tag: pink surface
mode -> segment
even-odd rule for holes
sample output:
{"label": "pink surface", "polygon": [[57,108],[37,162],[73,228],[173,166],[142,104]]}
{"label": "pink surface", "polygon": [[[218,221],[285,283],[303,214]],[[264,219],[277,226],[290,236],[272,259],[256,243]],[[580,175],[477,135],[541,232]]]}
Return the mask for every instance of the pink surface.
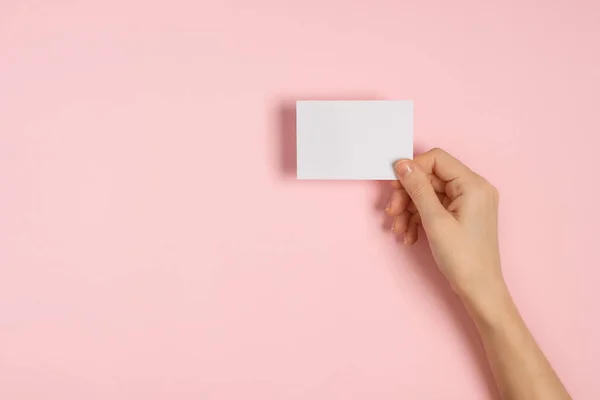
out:
{"label": "pink surface", "polygon": [[432,267],[424,246],[404,250],[383,227],[384,187],[372,182],[298,182],[294,176],[293,100],[301,98],[414,99],[416,150],[443,146],[494,182],[502,192],[501,233],[505,274],[516,299],[535,336],[576,399],[599,399],[598,361],[600,354],[600,260],[597,242],[600,219],[597,207],[600,83],[600,4],[596,1],[402,1],[282,0],[170,1],[113,0],[92,2],[3,0],[0,9],[0,399],[379,399],[420,398],[489,399],[488,374],[469,320]]}

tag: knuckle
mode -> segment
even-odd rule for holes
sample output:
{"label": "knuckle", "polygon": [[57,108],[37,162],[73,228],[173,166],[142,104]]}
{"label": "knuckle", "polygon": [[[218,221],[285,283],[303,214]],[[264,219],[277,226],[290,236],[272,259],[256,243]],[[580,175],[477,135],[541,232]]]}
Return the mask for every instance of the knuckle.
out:
{"label": "knuckle", "polygon": [[490,189],[492,197],[496,200],[499,200],[500,196],[500,193],[498,189],[494,186],[490,184]]}
{"label": "knuckle", "polygon": [[445,188],[446,194],[452,198],[455,198],[461,195],[464,191],[465,184],[462,181],[458,180],[454,180],[447,183]]}
{"label": "knuckle", "polygon": [[486,180],[481,178],[474,184],[472,188],[474,193],[479,197],[489,199],[496,201],[499,199],[499,190]]}
{"label": "knuckle", "polygon": [[430,153],[434,155],[434,156],[437,155],[445,154],[446,152],[442,149],[438,147],[435,147],[430,150]]}
{"label": "knuckle", "polygon": [[478,175],[477,176],[474,183],[474,187],[478,189],[478,190],[482,192],[489,191],[490,186],[489,182],[482,177]]}

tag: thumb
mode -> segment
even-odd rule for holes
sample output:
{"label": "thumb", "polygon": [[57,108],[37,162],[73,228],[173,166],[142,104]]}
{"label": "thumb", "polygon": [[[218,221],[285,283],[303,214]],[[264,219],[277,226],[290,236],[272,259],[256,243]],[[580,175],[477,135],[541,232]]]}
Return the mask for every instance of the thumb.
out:
{"label": "thumb", "polygon": [[400,160],[395,165],[395,172],[400,182],[415,205],[421,217],[423,224],[426,225],[431,218],[445,215],[446,211],[436,194],[428,176],[422,168],[411,160]]}

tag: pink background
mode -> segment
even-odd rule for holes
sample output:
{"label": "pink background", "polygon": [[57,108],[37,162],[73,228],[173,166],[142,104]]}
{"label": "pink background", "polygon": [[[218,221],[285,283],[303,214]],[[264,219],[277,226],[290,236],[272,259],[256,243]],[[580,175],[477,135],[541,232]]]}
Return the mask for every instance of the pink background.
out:
{"label": "pink background", "polygon": [[298,182],[294,175],[294,100],[310,98],[414,99],[416,151],[440,145],[490,179],[501,191],[501,244],[506,279],[534,335],[576,399],[599,399],[600,306],[597,203],[600,87],[600,3],[593,0],[522,1],[272,0],[169,1],[107,0],[94,2],[5,0],[0,3],[0,399],[413,399],[479,399],[491,397],[489,376],[470,322],[433,267],[425,246],[405,250],[392,239],[382,215],[388,187],[372,182]]}

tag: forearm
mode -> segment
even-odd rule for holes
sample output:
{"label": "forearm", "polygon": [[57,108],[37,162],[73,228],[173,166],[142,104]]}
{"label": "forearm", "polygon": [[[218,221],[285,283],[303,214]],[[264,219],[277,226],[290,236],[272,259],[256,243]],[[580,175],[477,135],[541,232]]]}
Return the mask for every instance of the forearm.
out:
{"label": "forearm", "polygon": [[558,400],[571,399],[526,326],[515,305],[504,283],[495,286],[493,290],[489,290],[484,294],[473,296],[462,296],[464,302],[476,325],[481,337],[489,362],[502,398],[506,400]]}

